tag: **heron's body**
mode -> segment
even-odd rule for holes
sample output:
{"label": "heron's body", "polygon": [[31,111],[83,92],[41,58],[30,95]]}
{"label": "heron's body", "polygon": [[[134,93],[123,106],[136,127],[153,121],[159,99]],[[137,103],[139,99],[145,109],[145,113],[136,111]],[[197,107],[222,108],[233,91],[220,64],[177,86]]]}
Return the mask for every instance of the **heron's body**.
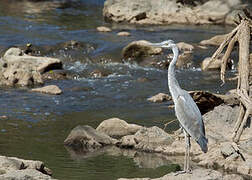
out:
{"label": "heron's body", "polygon": [[182,127],[200,146],[203,152],[207,152],[207,141],[205,137],[205,131],[204,124],[202,120],[202,116],[196,104],[188,92],[182,89],[181,88],[178,83],[175,76],[175,67],[178,54],[178,49],[176,45],[172,48],[174,56],[172,61],[169,66],[168,71],[168,82],[169,90],[173,99],[175,106],[175,110],[176,116],[180,123]]}
{"label": "heron's body", "polygon": [[175,74],[175,67],[179,52],[178,53],[178,48],[172,40],[168,40],[160,43],[153,43],[152,46],[167,48],[172,49],[174,55],[173,59],[170,64],[168,70],[168,84],[171,95],[175,105],[175,112],[176,116],[180,123],[183,129],[185,134],[186,146],[185,161],[184,172],[189,172],[189,160],[190,140],[191,136],[200,146],[202,151],[206,153],[208,149],[207,144],[207,140],[205,136],[205,129],[201,114],[196,104],[188,92],[182,89],[176,79]]}

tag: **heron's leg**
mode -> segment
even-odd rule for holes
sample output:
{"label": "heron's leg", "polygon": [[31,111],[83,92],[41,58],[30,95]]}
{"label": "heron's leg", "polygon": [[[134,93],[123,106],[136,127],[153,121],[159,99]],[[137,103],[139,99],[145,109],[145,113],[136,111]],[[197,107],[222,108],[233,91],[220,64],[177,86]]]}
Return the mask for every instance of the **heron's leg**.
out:
{"label": "heron's leg", "polygon": [[176,175],[187,173],[188,160],[187,155],[188,157],[188,149],[187,151],[188,147],[188,140],[187,140],[189,136],[183,128],[183,130],[185,138],[185,145],[186,149],[184,159],[184,167],[183,171],[179,171],[175,173],[175,176],[178,176]]}
{"label": "heron's leg", "polygon": [[186,155],[187,159],[187,162],[185,171],[188,172],[192,171],[190,169],[190,150],[191,146],[189,133],[188,135],[186,132],[186,142],[187,140],[186,145],[186,149],[187,153],[186,151],[187,157]]}
{"label": "heron's leg", "polygon": [[185,141],[185,146],[186,152],[185,150],[184,164],[184,170],[186,173],[188,162],[188,138],[187,134],[185,130],[182,131],[184,131]]}

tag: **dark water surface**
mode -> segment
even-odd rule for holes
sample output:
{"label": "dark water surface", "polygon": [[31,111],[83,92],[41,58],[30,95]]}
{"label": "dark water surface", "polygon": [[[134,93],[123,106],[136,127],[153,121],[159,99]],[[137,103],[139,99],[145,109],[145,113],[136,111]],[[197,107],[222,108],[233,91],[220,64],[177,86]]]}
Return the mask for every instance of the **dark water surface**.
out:
{"label": "dark water surface", "polygon": [[[94,44],[96,48],[89,53],[83,53],[71,61],[66,61],[71,56],[64,57],[64,64],[65,68],[77,74],[78,78],[71,80],[50,81],[46,84],[57,84],[64,92],[61,96],[56,96],[32,93],[27,88],[0,88],[0,116],[5,115],[9,118],[0,120],[0,154],[28,159],[40,160],[45,162],[46,166],[53,170],[53,177],[60,179],[84,179],[88,180],[111,179],[116,179],[120,177],[158,177],[176,169],[175,163],[170,157],[161,157],[132,152],[128,152],[110,149],[93,155],[81,156],[75,155],[64,148],[63,141],[74,126],[87,124],[95,127],[102,121],[108,118],[117,117],[125,120],[130,123],[136,123],[147,127],[155,125],[161,127],[167,122],[175,118],[173,111],[167,108],[167,103],[156,104],[147,102],[147,98],[160,92],[168,93],[167,82],[167,71],[144,67],[134,64],[120,63],[121,55],[121,50],[125,45],[134,40],[145,39],[154,42],[170,39],[192,43],[197,43],[214,35],[228,32],[233,28],[220,26],[184,26],[180,25],[164,26],[143,26],[106,24],[103,20],[102,16],[103,0],[92,0],[74,1],[69,4],[60,4],[55,1],[34,3],[23,1],[12,1],[2,0],[0,4],[0,47],[5,48],[15,45],[22,45],[29,43],[39,46],[51,46],[71,40],[77,40],[81,42]],[[213,49],[206,53],[194,52],[194,65],[191,69],[177,70],[177,77],[182,87],[188,90],[205,90],[213,92],[223,92],[235,86],[229,83],[220,88],[219,72],[200,72],[200,60],[210,55]],[[87,77],[83,74],[94,69],[102,69],[110,73],[109,77],[95,78]],[[114,30],[110,33],[96,33],[96,26],[107,25]],[[103,64],[90,62],[89,60],[102,58],[113,58],[114,62]],[[131,37],[118,37],[116,33],[125,29],[131,33]],[[178,128],[178,124],[174,123],[166,130],[171,131]],[[56,51],[56,57],[64,56]],[[138,80],[146,78],[144,82]]]}

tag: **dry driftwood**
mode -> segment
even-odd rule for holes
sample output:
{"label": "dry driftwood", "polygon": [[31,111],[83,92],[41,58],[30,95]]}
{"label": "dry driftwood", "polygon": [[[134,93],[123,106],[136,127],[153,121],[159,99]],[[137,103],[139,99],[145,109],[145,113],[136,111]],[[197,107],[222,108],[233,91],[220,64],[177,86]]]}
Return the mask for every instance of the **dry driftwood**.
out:
{"label": "dry driftwood", "polygon": [[250,69],[250,59],[249,55],[250,35],[251,31],[250,29],[252,26],[252,21],[250,17],[246,16],[246,13],[238,14],[239,22],[236,28],[226,36],[226,38],[221,44],[214,54],[213,53],[212,59],[209,63],[209,66],[213,61],[223,50],[227,45],[226,51],[222,59],[222,63],[220,77],[221,75],[221,79],[225,84],[225,75],[226,71],[227,61],[231,53],[236,42],[240,43],[239,44],[239,54],[238,75],[237,80],[238,80],[236,93],[239,98],[240,104],[240,111],[238,119],[235,125],[233,134],[231,139],[235,142],[238,142],[248,119],[252,114],[252,101],[249,95],[249,75],[251,74]]}

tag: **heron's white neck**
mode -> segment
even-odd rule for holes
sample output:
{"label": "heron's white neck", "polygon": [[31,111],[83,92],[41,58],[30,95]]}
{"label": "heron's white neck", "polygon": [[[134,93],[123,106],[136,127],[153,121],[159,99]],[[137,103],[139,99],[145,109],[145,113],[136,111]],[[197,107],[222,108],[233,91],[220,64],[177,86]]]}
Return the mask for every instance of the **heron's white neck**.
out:
{"label": "heron's white neck", "polygon": [[173,58],[169,66],[168,71],[168,84],[170,92],[174,100],[175,99],[177,98],[175,98],[177,95],[179,90],[181,89],[176,79],[175,74],[175,68],[178,57],[179,52],[178,48],[174,43],[174,46],[172,48],[173,54]]}

